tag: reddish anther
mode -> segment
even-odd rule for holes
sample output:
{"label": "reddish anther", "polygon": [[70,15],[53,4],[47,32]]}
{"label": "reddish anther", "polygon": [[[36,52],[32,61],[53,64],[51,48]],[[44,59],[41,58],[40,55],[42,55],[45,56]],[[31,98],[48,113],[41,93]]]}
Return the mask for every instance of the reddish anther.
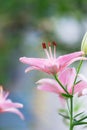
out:
{"label": "reddish anther", "polygon": [[44,49],[46,49],[46,43],[42,43],[43,50]]}
{"label": "reddish anther", "polygon": [[51,43],[55,46],[57,46],[56,42],[54,41]]}
{"label": "reddish anther", "polygon": [[51,44],[52,43],[48,42],[48,46],[51,46]]}

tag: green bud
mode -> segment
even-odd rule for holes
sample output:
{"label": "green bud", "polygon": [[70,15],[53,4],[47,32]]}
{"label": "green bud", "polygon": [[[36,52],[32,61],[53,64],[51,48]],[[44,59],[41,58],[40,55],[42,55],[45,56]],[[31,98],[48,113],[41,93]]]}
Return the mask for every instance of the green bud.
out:
{"label": "green bud", "polygon": [[82,50],[85,54],[86,56],[87,54],[87,32],[86,32],[83,38],[81,46],[81,52]]}

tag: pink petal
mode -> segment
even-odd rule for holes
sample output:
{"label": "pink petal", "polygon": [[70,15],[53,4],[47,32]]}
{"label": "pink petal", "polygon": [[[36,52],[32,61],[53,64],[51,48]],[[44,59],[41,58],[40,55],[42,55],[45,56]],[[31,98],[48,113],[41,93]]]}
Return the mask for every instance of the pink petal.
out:
{"label": "pink petal", "polygon": [[4,102],[0,103],[0,107],[4,109],[16,107],[14,108],[22,108],[23,106],[23,104],[19,103],[14,103],[9,99],[5,100]]}
{"label": "pink petal", "polygon": [[25,73],[26,73],[33,70],[37,70],[45,72],[47,71],[42,68],[37,67],[33,66],[31,66],[29,67],[26,69],[25,68]]}
{"label": "pink petal", "polygon": [[19,115],[19,117],[23,120],[24,120],[24,116],[23,115],[18,109],[14,108],[7,108],[9,109],[4,109],[3,113],[4,112],[9,112],[14,113],[18,115]]}
{"label": "pink petal", "polygon": [[59,79],[64,86],[67,87],[68,92],[70,92],[70,91],[72,88],[76,74],[75,68],[68,68],[65,70],[61,73],[60,72]]}
{"label": "pink petal", "polygon": [[39,90],[42,90],[55,93],[58,94],[64,91],[62,89],[55,80],[51,79],[42,79],[36,82],[36,83],[38,87]]}
{"label": "pink petal", "polygon": [[80,81],[79,83],[74,86],[74,93],[81,93],[83,89],[87,88],[87,82],[83,81]]}
{"label": "pink petal", "polygon": [[60,69],[59,71],[63,70],[64,68],[68,66],[74,62],[78,60],[87,60],[87,58],[83,57],[80,57],[84,54],[81,50],[80,52],[76,52],[72,53],[62,56],[61,55],[58,59],[57,57],[57,62],[59,63]]}
{"label": "pink petal", "polygon": [[61,65],[65,64],[65,63],[69,62],[73,59],[83,55],[85,53],[81,51],[80,52],[76,52],[68,54],[61,56],[57,59]]}
{"label": "pink petal", "polygon": [[87,82],[87,78],[83,75],[82,74],[78,74],[78,75],[80,78],[82,80],[86,82]]}
{"label": "pink petal", "polygon": [[86,88],[84,89],[83,90],[81,95],[87,95],[87,88]]}
{"label": "pink petal", "polygon": [[65,64],[66,67],[73,63],[74,62],[80,60],[87,60],[87,58],[85,57],[77,57],[79,58],[75,58],[71,60]]}
{"label": "pink petal", "polygon": [[72,88],[73,88],[74,82],[76,76],[76,72],[75,68],[71,68],[70,71],[69,76],[68,74],[69,78],[67,86],[68,92],[71,92]]}
{"label": "pink petal", "polygon": [[43,64],[46,59],[38,58],[32,58],[22,57],[19,59],[22,63],[27,64],[32,66],[36,66],[37,67],[43,65]]}
{"label": "pink petal", "polygon": [[32,70],[37,70],[42,71],[48,73],[50,73],[48,69],[48,67],[49,67],[48,65],[46,70],[45,65],[48,64],[49,65],[48,62],[49,64],[49,60],[47,59],[35,58],[31,58],[23,57],[19,59],[21,62],[27,64],[31,66],[29,67],[24,71],[27,72],[28,72]]}
{"label": "pink petal", "polygon": [[10,99],[6,99],[9,93],[10,92],[5,92],[3,91],[3,87],[0,87],[0,113],[5,112],[11,112],[15,113],[20,116],[21,119],[25,119],[24,118],[23,114],[16,108],[21,108],[24,106],[22,104],[18,103],[13,103]]}

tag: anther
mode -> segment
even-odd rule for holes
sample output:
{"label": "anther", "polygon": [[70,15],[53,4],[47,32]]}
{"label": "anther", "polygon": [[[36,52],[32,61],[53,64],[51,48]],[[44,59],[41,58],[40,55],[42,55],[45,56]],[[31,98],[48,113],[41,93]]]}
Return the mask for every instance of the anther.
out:
{"label": "anther", "polygon": [[46,43],[42,43],[43,50],[44,49],[46,49]]}
{"label": "anther", "polygon": [[54,41],[51,43],[55,46],[57,46],[56,42]]}
{"label": "anther", "polygon": [[48,46],[51,46],[51,44],[52,43],[48,42]]}

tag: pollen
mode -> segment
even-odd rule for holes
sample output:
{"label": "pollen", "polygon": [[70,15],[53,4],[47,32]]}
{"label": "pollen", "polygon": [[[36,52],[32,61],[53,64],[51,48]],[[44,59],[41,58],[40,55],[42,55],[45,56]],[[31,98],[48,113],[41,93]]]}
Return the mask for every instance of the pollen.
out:
{"label": "pollen", "polygon": [[46,43],[42,43],[43,50],[44,49],[46,49]]}
{"label": "pollen", "polygon": [[52,43],[48,42],[48,46],[51,46],[51,44]]}
{"label": "pollen", "polygon": [[51,43],[55,46],[57,46],[56,42],[54,41]]}

